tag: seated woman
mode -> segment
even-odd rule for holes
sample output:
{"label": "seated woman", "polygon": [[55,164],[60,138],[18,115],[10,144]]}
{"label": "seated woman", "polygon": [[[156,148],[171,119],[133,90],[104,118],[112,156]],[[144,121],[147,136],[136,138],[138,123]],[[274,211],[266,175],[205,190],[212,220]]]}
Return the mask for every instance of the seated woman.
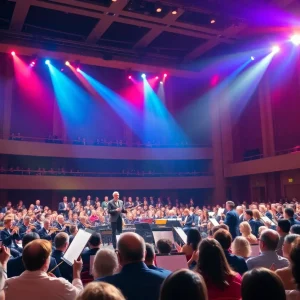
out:
{"label": "seated woman", "polygon": [[199,253],[197,265],[195,270],[202,275],[205,281],[207,288],[208,294],[208,298],[211,300],[222,298],[229,298],[232,300],[237,300],[241,298],[241,276],[237,273],[232,270],[227,261],[223,250],[219,242],[214,239],[205,239],[200,242],[199,248]]}
{"label": "seated woman", "polygon": [[239,229],[243,237],[244,237],[248,240],[250,244],[257,244],[258,242],[257,238],[251,233],[252,231],[250,226],[248,222],[245,221],[240,224]]}
{"label": "seated woman", "polygon": [[192,228],[188,231],[187,236],[187,244],[186,244],[181,248],[179,252],[181,252],[185,254],[187,258],[187,260],[190,260],[193,254],[193,252],[198,250],[198,247],[201,240],[201,236],[199,231],[195,228]]}
{"label": "seated woman", "polygon": [[250,257],[252,252],[252,250],[249,242],[246,238],[242,236],[237,236],[239,237],[236,237],[232,244],[231,249],[233,254],[239,256],[240,256],[246,259]]}

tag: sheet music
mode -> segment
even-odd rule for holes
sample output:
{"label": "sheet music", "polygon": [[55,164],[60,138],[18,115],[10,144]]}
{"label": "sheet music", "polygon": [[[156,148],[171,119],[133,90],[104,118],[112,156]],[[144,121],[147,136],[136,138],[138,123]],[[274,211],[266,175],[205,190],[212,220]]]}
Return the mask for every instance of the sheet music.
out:
{"label": "sheet music", "polygon": [[218,226],[219,224],[215,218],[210,218],[209,220],[213,225],[214,226]]}
{"label": "sheet music", "polygon": [[269,223],[273,226],[276,226],[276,224],[270,219],[266,216],[263,216],[262,219],[264,222],[268,222]]}
{"label": "sheet music", "polygon": [[77,260],[80,255],[85,247],[90,238],[92,234],[91,231],[85,231],[81,229],[79,229],[78,233],[77,233],[69,247],[65,253],[62,259],[67,263],[72,266],[74,262],[74,260]]}
{"label": "sheet music", "polygon": [[162,256],[158,255],[160,256],[156,256],[156,261],[157,267],[163,268],[167,270],[174,271],[181,269],[187,269],[188,267],[187,261],[185,255],[172,255]]}
{"label": "sheet music", "polygon": [[187,243],[187,236],[186,234],[181,227],[173,227],[179,236],[186,245]]}

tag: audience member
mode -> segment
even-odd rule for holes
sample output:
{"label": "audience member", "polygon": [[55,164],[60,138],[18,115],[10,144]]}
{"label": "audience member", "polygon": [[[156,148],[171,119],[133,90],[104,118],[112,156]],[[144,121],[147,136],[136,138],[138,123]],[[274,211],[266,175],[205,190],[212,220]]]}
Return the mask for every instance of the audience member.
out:
{"label": "audience member", "polygon": [[4,290],[5,282],[7,278],[7,264],[10,257],[10,249],[4,246],[0,246],[0,300],[4,300],[5,298]]}
{"label": "audience member", "polygon": [[18,233],[18,227],[13,227],[12,224],[13,218],[11,215],[7,215],[4,219],[4,228],[1,232],[1,240],[4,246],[8,247],[11,251],[11,255],[14,257],[18,257],[20,254],[21,250],[19,246],[17,245],[17,241],[21,240],[21,238]]}
{"label": "audience member", "polygon": [[154,248],[151,244],[147,243],[146,244],[146,250],[145,263],[149,269],[155,270],[161,272],[167,277],[171,272],[165,269],[157,267],[155,264],[155,252]]}
{"label": "audience member", "polygon": [[96,254],[94,259],[93,268],[93,273],[94,279],[100,278],[113,275],[117,272],[119,266],[118,263],[118,259],[116,254],[115,251],[105,248],[107,249],[100,249]]}
{"label": "audience member", "polygon": [[291,225],[290,233],[292,234],[296,234],[300,235],[300,224],[296,224],[292,226]]}
{"label": "audience member", "polygon": [[201,240],[201,235],[199,231],[195,228],[191,228],[187,234],[187,242],[180,250],[180,252],[184,253],[186,256],[188,261],[192,256],[194,251],[197,251],[198,249],[199,244]]}
{"label": "audience member", "polygon": [[248,240],[250,244],[257,244],[257,239],[255,235],[251,233],[252,231],[252,230],[248,222],[244,221],[239,226],[240,231],[243,237],[244,237]]}
{"label": "audience member", "polygon": [[81,256],[82,257],[83,265],[83,271],[86,271],[90,269],[90,257],[95,255],[100,248],[101,241],[101,237],[99,233],[95,232],[91,235],[88,244],[89,249],[83,252]]}
{"label": "audience member", "polygon": [[[25,268],[22,260],[22,256],[20,256],[9,260],[7,266],[8,266],[7,273],[7,277],[10,278],[12,277],[21,275],[25,270]],[[23,250],[27,244],[32,241],[40,238],[38,234],[33,232],[25,234],[22,240],[22,244]],[[50,256],[50,261],[49,268],[47,272],[51,270],[56,267],[57,264],[55,258],[51,257]],[[61,277],[61,275],[59,269],[60,268],[56,268],[53,273],[56,277]]]}
{"label": "audience member", "polygon": [[183,269],[175,272],[168,276],[163,283],[160,294],[160,300],[180,300],[187,299],[187,300],[191,299],[204,300],[208,300],[207,290],[205,282],[201,275],[189,270]]}
{"label": "audience member", "polygon": [[290,253],[290,257],[292,272],[296,286],[297,288],[293,290],[290,290],[286,292],[287,298],[287,300],[299,300],[300,298],[300,237],[299,237],[292,243],[292,248]]}
{"label": "audience member", "polygon": [[233,271],[230,267],[227,261],[223,250],[219,242],[214,239],[205,239],[200,242],[199,248],[199,256],[197,265],[196,269],[203,277],[206,283],[208,294],[208,298],[212,300],[220,298],[240,299],[241,295],[240,287],[241,285],[241,276]]}
{"label": "audience member", "polygon": [[284,211],[284,218],[288,220],[289,220],[289,221],[291,225],[292,226],[296,224],[300,224],[300,222],[296,220],[295,221],[294,214],[294,209],[290,207],[286,207]]}
{"label": "audience member", "polygon": [[159,254],[169,254],[171,253],[173,244],[172,243],[169,239],[161,239],[157,241],[156,246],[158,250]]}
{"label": "audience member", "polygon": [[39,300],[51,300],[55,299],[70,300],[74,300],[83,288],[80,278],[80,274],[82,266],[82,261],[74,261],[73,268],[73,280],[71,284],[63,278],[56,278],[46,273],[49,268],[51,251],[52,247],[50,241],[38,239],[27,244],[23,251],[23,262],[26,270],[20,276],[7,279],[5,286],[5,299],[8,300],[24,299]]}
{"label": "audience member", "polygon": [[278,224],[276,230],[278,233],[280,238],[279,239],[279,240],[276,251],[277,251],[277,254],[281,256],[283,255],[283,253],[282,249],[285,238],[289,233],[291,225],[290,224],[289,220],[284,219],[280,219],[279,221],[278,219]]}
{"label": "audience member", "polygon": [[98,279],[96,280],[106,282],[112,284],[116,287],[119,288],[127,300],[155,300],[159,298],[160,287],[165,278],[165,275],[157,271],[149,269],[144,262],[145,256],[145,243],[142,237],[134,233],[125,233],[120,236],[118,243],[118,256],[119,262],[122,267],[120,273],[110,276]]}
{"label": "audience member", "polygon": [[229,232],[230,232],[233,239],[235,239],[235,237],[239,235],[239,230],[238,232],[239,224],[239,217],[237,213],[234,208],[235,208],[235,203],[232,201],[227,201],[226,204],[226,211],[227,209],[226,217],[224,223],[225,224],[229,227]]}
{"label": "audience member", "polygon": [[[247,221],[249,224],[251,228],[252,233],[256,236],[257,236],[258,232],[258,228],[257,228],[255,220],[253,218],[253,211],[250,209],[246,209],[244,212],[244,221]],[[241,224],[243,223],[242,221]]]}
{"label": "audience member", "polygon": [[[68,234],[64,232],[60,232],[55,236],[54,243],[55,250],[53,250],[52,255],[52,257],[56,259],[57,264],[60,264],[59,267],[60,272],[62,277],[66,279],[70,282],[72,282],[73,278],[72,276],[73,272],[72,271],[72,267],[63,261],[62,258],[69,245],[69,238]],[[59,263],[63,262],[62,263],[62,264]]]}
{"label": "audience member", "polygon": [[234,271],[238,272],[242,276],[248,269],[247,265],[244,258],[235,255],[230,253],[229,250],[231,246],[232,240],[231,233],[223,229],[219,229],[214,235],[213,238],[219,242],[221,246],[224,251],[225,256],[227,260],[227,261]]}
{"label": "audience member", "polygon": [[242,300],[265,300],[269,299],[276,300],[284,300],[286,299],[284,287],[279,277],[273,272],[265,268],[257,268],[259,269],[254,269],[248,272],[243,276],[242,285]]}
{"label": "audience member", "polygon": [[266,226],[261,226],[260,228],[259,226],[258,233],[258,234],[259,239],[263,231],[267,230],[269,228]]}
{"label": "audience member", "polygon": [[244,258],[246,259],[250,257],[252,252],[251,246],[249,242],[245,237],[239,236],[240,237],[236,237],[236,238],[232,243],[231,249],[233,254]]}
{"label": "audience member", "polygon": [[279,238],[279,234],[273,230],[269,229],[262,232],[259,242],[259,245],[261,253],[259,256],[250,258],[247,261],[248,269],[250,270],[254,268],[263,267],[275,270],[289,266],[289,262],[287,259],[277,255],[276,250],[278,244]]}
{"label": "audience member", "polygon": [[[296,286],[294,282],[292,272],[291,265],[288,265],[290,266],[280,269],[276,270],[276,274],[280,277],[284,285],[286,291],[287,290],[291,290],[296,289]],[[282,247],[283,249],[283,256],[289,260],[290,262],[290,253],[292,248],[292,244],[299,236],[300,235],[291,234],[286,236],[285,237],[284,242]]]}
{"label": "audience member", "polygon": [[81,293],[76,299],[77,300],[125,300],[125,299],[121,292],[116,288],[112,285],[104,282],[92,282],[85,286],[84,290]]}

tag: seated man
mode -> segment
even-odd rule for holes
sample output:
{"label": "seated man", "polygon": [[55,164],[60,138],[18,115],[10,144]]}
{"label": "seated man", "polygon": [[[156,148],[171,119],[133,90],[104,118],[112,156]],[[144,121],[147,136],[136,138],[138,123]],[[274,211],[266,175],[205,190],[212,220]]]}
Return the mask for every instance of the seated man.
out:
{"label": "seated man", "polygon": [[55,235],[55,231],[52,229],[50,229],[50,221],[49,219],[45,219],[44,222],[44,227],[38,231],[38,233],[41,239],[43,239],[51,241],[53,240]]}
{"label": "seated man", "polygon": [[89,249],[83,252],[81,256],[82,257],[83,265],[83,271],[88,271],[90,268],[90,257],[95,255],[100,248],[101,241],[101,237],[99,233],[94,232],[90,238],[88,244]]}
{"label": "seated man", "polygon": [[291,226],[289,220],[284,219],[280,219],[279,221],[278,219],[278,224],[276,230],[278,233],[280,237],[279,240],[276,250],[278,255],[283,256],[283,252],[282,248],[284,241],[285,237],[289,234],[290,228]]}
{"label": "seated man", "polygon": [[119,262],[122,267],[120,273],[110,276],[98,279],[97,280],[109,283],[120,289],[127,300],[158,300],[159,298],[160,287],[166,276],[160,272],[148,268],[144,263],[145,253],[145,243],[142,237],[134,233],[125,233],[120,236],[118,243],[118,256]]}
{"label": "seated man", "polygon": [[78,232],[78,228],[77,225],[71,225],[69,230],[70,232],[69,241],[70,245]]}
{"label": "seated man", "polygon": [[159,241],[158,239],[156,246],[157,248],[159,253],[162,254],[171,254],[173,244],[172,243],[169,239],[160,239]]}
{"label": "seated man", "polygon": [[237,272],[241,275],[248,271],[248,268],[244,258],[234,255],[229,252],[230,246],[231,248],[232,239],[231,235],[229,231],[222,229],[218,229],[215,233],[213,237],[215,239],[219,242],[224,251],[226,259],[233,270]]}
{"label": "seated man", "polygon": [[151,244],[147,243],[146,244],[146,250],[145,263],[149,269],[155,270],[160,272],[164,274],[166,277],[171,274],[171,271],[161,268],[157,267],[154,262],[155,260],[155,253],[154,248]]}
{"label": "seated man", "polygon": [[[7,276],[8,278],[21,275],[25,270],[25,268],[22,260],[22,256],[20,256],[9,260],[7,266]],[[33,232],[30,233],[26,234],[25,234],[22,240],[22,244],[23,250],[27,244],[32,241],[40,238],[38,234]],[[57,265],[56,260],[52,257],[51,256],[50,261],[48,272],[51,270]],[[60,268],[56,268],[53,272],[53,274],[57,277],[61,277],[61,275],[59,269]]]}
{"label": "seated man", "polygon": [[279,269],[289,266],[289,262],[287,259],[277,255],[276,250],[279,240],[279,235],[276,231],[268,229],[269,230],[264,230],[261,234],[259,242],[259,246],[261,253],[259,256],[250,258],[246,262],[249,270],[255,268],[264,267],[269,269],[272,267],[273,271]]}
{"label": "seated man", "polygon": [[31,232],[30,225],[30,218],[29,216],[25,216],[23,220],[23,224],[19,227],[19,234],[21,238],[22,239],[24,235],[30,232]]}
{"label": "seated man", "polygon": [[110,276],[116,273],[119,267],[117,255],[116,255],[115,251],[106,248],[104,249],[100,249],[96,254],[94,259],[93,268],[93,273],[94,279]]}
{"label": "seated man", "polygon": [[57,264],[60,264],[59,269],[62,277],[66,279],[70,282],[72,282],[73,278],[72,267],[66,263],[64,261],[61,265],[60,263],[62,260],[62,258],[69,245],[69,239],[68,235],[64,232],[60,232],[55,236],[54,241],[54,245],[55,249],[52,253],[52,258],[53,256],[56,260]]}
{"label": "seated man", "polygon": [[185,209],[183,213],[182,222],[184,232],[187,233],[190,229],[192,227],[193,221],[193,217],[190,213],[189,209]]}
{"label": "seated man", "polygon": [[21,274],[20,276],[7,279],[5,285],[5,300],[30,299],[51,299],[74,300],[84,288],[80,279],[80,274],[82,266],[82,261],[74,261],[73,270],[74,279],[72,283],[70,283],[64,279],[52,277],[47,274],[47,270],[49,269],[51,249],[51,242],[44,240],[38,239],[27,244],[23,251],[23,261],[26,271]]}

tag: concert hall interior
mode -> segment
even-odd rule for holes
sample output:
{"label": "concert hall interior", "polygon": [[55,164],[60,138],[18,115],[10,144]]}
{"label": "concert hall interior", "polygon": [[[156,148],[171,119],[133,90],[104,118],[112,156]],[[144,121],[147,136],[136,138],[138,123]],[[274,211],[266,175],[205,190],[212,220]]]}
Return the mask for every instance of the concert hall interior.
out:
{"label": "concert hall interior", "polygon": [[[17,235],[21,239],[7,242],[4,232],[0,238],[16,258],[23,252],[24,267],[28,248],[22,239],[27,233],[39,233],[45,227],[50,245],[42,245],[45,252],[49,247],[66,254],[69,243],[63,233],[76,237],[70,230],[86,229],[85,234],[93,232],[86,251],[98,250],[97,240],[108,249],[140,244],[137,232],[148,242],[156,244],[154,250],[146,245],[147,256],[152,250],[162,255],[169,245],[166,236],[172,232],[172,252],[180,252],[194,226],[201,235],[202,243],[187,255],[188,268],[201,268],[196,263],[200,252],[211,247],[220,248],[228,259],[237,237],[243,237],[249,226],[259,254],[262,247],[258,228],[253,229],[246,215],[258,213],[264,220],[262,224],[275,232],[280,218],[300,222],[300,150],[300,129],[298,125],[300,109],[300,0],[263,0],[259,1],[207,0],[0,0],[0,228],[11,237]],[[81,280],[83,271],[88,273],[85,283],[93,280],[91,272],[85,261],[76,278],[80,262],[72,261],[75,277],[63,276],[76,287],[73,296],[58,299],[75,299],[83,288],[75,279]],[[214,244],[212,237],[218,241],[214,227],[223,226],[223,239],[229,231],[231,248]],[[231,212],[241,210],[242,222],[233,231],[228,222]],[[139,300],[117,284],[112,284],[118,287],[128,300]],[[200,299],[216,299],[206,281],[208,296]],[[164,244],[159,249],[158,236],[163,237]],[[160,300],[175,299],[166,297],[161,289]],[[6,299],[18,297],[9,291]],[[117,232],[127,231],[127,235],[116,236]],[[98,272],[94,279],[106,276]],[[248,299],[240,294],[235,299]],[[13,286],[14,282],[9,278],[7,282]],[[89,299],[83,294],[78,299]],[[159,291],[152,299],[158,299]],[[283,258],[289,263],[292,258]]]}

